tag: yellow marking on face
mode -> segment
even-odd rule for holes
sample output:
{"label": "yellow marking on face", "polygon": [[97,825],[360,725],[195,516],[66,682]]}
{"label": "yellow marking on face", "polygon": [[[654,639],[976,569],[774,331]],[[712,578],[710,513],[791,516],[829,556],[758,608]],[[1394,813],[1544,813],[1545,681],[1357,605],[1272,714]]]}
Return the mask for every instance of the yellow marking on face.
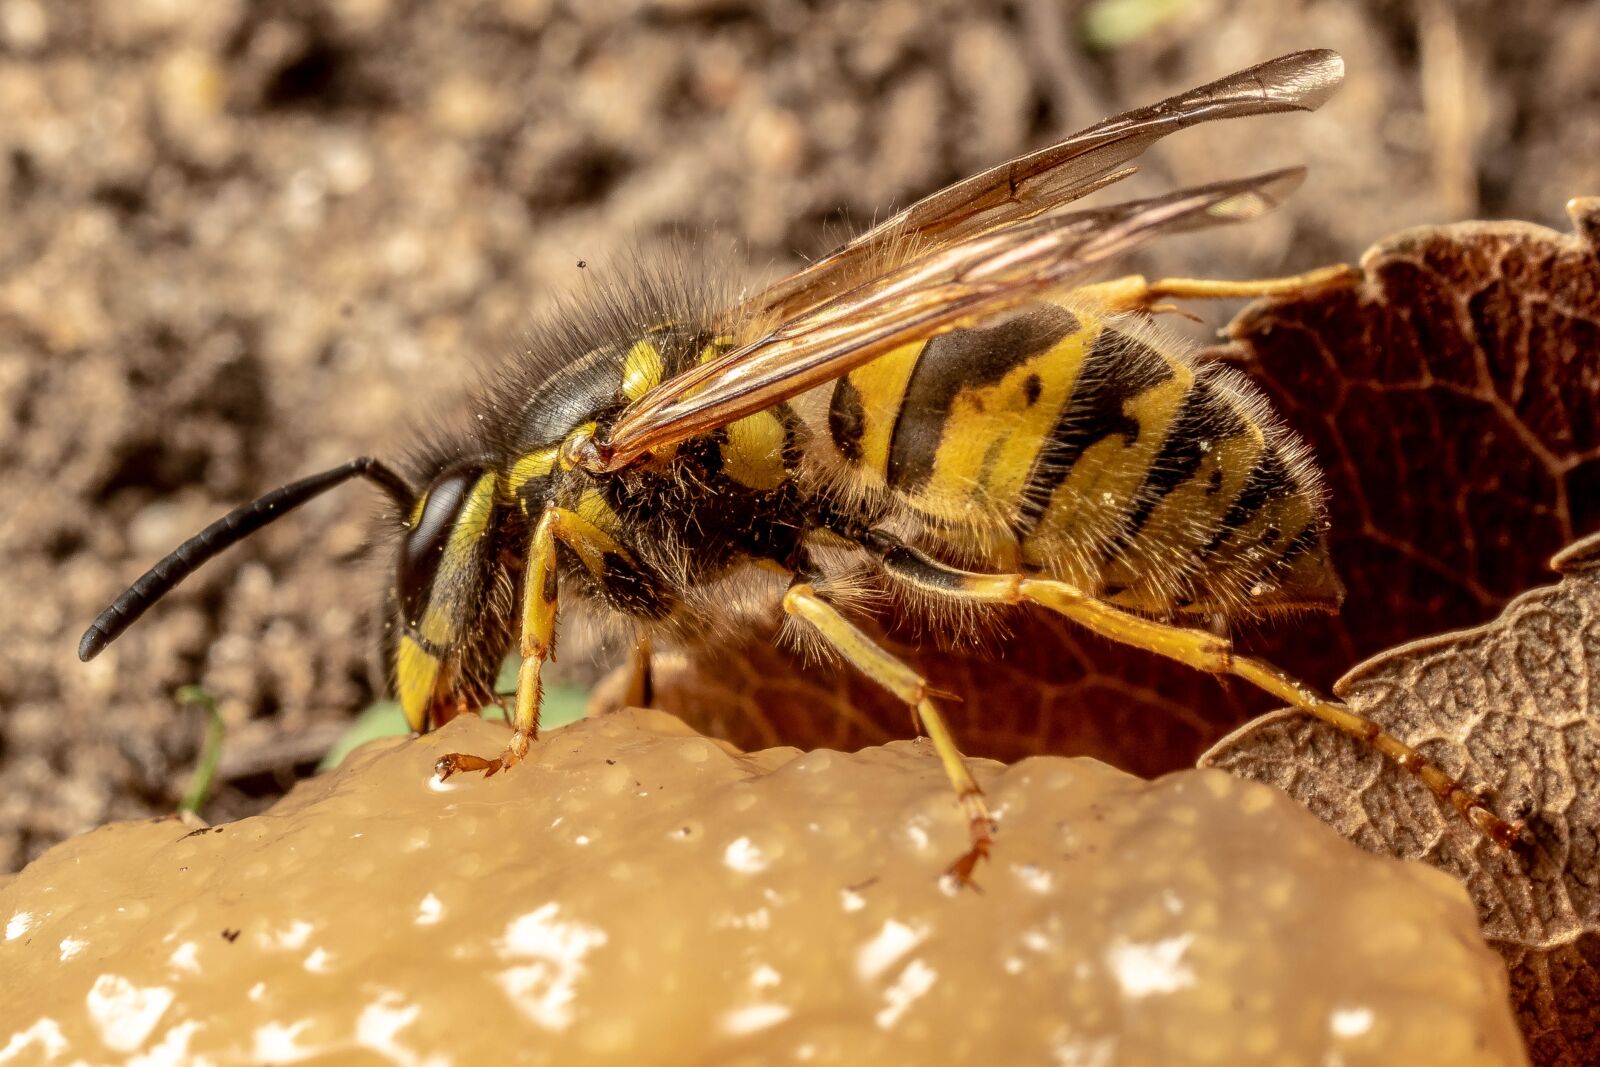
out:
{"label": "yellow marking on face", "polygon": [[447,647],[454,643],[459,635],[459,628],[456,614],[452,609],[454,604],[448,603],[435,605],[431,604],[424,612],[422,617],[413,628],[427,641],[435,647]]}
{"label": "yellow marking on face", "polygon": [[926,341],[917,341],[902,346],[852,371],[848,377],[860,396],[864,425],[860,440],[861,457],[856,469],[871,473],[881,483],[886,477],[891,441],[908,383]]}
{"label": "yellow marking on face", "polygon": [[785,427],[775,413],[769,410],[758,412],[735,421],[726,427],[727,440],[720,448],[724,473],[734,480],[753,489],[769,491],[783,484],[789,476],[784,464]]}
{"label": "yellow marking on face", "polygon": [[419,494],[407,519],[406,525],[408,529],[414,529],[420,521],[428,499],[428,493],[425,491]]}
{"label": "yellow marking on face", "polygon": [[497,475],[492,471],[485,471],[474,484],[460,510],[451,532],[445,555],[447,565],[451,556],[457,552],[470,550],[485,534],[496,503],[496,491]]}
{"label": "yellow marking on face", "polygon": [[664,371],[664,361],[659,349],[652,341],[641,339],[634,344],[625,357],[623,366],[622,393],[630,402],[638,400],[661,382]]}
{"label": "yellow marking on face", "polygon": [[516,497],[526,484],[533,480],[547,476],[553,471],[557,463],[560,446],[550,446],[526,453],[513,462],[507,477],[506,486],[508,495]]}
{"label": "yellow marking on face", "polygon": [[466,621],[474,612],[476,595],[481,583],[481,541],[486,536],[497,502],[497,480],[494,472],[485,472],[471,488],[456,517],[428,590],[427,603],[421,618],[405,620],[427,641],[439,648],[448,648],[458,642]]}
{"label": "yellow marking on face", "polygon": [[395,677],[396,696],[412,729],[420,733],[426,726],[427,715],[432,702],[440,667],[439,661],[410,636],[401,636],[396,651]]}

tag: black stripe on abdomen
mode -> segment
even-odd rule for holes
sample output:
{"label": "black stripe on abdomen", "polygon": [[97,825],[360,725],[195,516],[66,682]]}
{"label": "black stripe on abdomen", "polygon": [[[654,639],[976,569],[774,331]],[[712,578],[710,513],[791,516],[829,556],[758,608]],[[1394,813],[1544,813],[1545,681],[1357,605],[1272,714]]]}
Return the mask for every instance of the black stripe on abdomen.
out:
{"label": "black stripe on abdomen", "polygon": [[1199,553],[1199,559],[1204,560],[1212,554],[1237,531],[1247,526],[1267,504],[1293,495],[1299,488],[1289,468],[1276,446],[1269,445],[1264,451],[1237,498],[1223,516],[1216,534]]}
{"label": "black stripe on abdomen", "polygon": [[1225,397],[1202,378],[1196,381],[1184,398],[1168,430],[1164,441],[1135,497],[1134,506],[1125,518],[1121,529],[1102,555],[1109,558],[1133,542],[1161,502],[1176,489],[1194,476],[1210,448],[1245,432],[1249,427]]}
{"label": "black stripe on abdomen", "polygon": [[1322,540],[1322,531],[1317,521],[1312,521],[1305,526],[1285,547],[1277,559],[1270,564],[1273,570],[1280,571],[1288,570],[1298,558],[1319,545]]}
{"label": "black stripe on abdomen", "polygon": [[1042,304],[1027,313],[991,328],[959,330],[933,338],[925,345],[910,376],[890,442],[886,478],[889,487],[912,492],[930,480],[953,403],[963,390],[992,384],[1081,327],[1078,318],[1063,308]]}
{"label": "black stripe on abdomen", "polygon": [[1070,399],[1036,459],[1023,493],[1015,528],[1019,538],[1026,538],[1049,508],[1055,492],[1066,479],[1083,451],[1098,441],[1114,435],[1122,436],[1127,447],[1136,443],[1142,430],[1137,420],[1126,412],[1126,402],[1175,376],[1170,364],[1158,351],[1140,341],[1107,328],[1097,336],[1084,363]]}

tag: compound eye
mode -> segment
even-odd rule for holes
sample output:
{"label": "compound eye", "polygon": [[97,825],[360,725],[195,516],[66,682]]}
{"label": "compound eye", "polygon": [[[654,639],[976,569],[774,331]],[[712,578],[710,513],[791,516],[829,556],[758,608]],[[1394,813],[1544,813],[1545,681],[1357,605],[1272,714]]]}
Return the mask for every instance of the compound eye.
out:
{"label": "compound eye", "polygon": [[432,482],[425,493],[419,516],[402,540],[397,562],[397,593],[404,622],[413,627],[419,623],[452,533],[486,469],[473,463],[446,470]]}

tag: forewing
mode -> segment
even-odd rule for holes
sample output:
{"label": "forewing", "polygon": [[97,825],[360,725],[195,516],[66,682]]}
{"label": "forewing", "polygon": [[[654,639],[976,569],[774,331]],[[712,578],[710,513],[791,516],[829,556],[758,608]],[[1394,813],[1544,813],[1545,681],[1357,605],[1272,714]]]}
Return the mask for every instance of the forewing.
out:
{"label": "forewing", "polygon": [[1251,219],[1276,206],[1303,179],[1304,170],[1296,168],[1177,191],[1160,197],[1033,219],[932,251],[784,322],[764,337],[662,383],[624,411],[591,464],[598,470],[617,470],[641,456],[722,426],[835,378],[901,345],[980,323],[1046,293],[1067,287],[1107,260],[1120,255],[1156,235]]}
{"label": "forewing", "polygon": [[809,267],[777,283],[748,301],[740,311],[745,319],[766,315],[775,320],[788,319],[869,279],[865,275],[882,267],[886,254],[899,243],[924,253],[1049,212],[1134,172],[1125,165],[1168,134],[1206,121],[1317,108],[1340,86],[1344,61],[1330,50],[1308,50],[1281,56],[1165,100],[1109,118],[1056,144],[1002,164],[931,194]]}

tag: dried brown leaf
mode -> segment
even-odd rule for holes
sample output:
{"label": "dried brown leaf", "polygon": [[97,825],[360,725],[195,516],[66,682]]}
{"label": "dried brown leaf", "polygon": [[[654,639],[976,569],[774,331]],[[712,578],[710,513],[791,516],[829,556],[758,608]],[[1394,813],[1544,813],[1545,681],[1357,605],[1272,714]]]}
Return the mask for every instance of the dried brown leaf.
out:
{"label": "dried brown leaf", "polygon": [[1371,749],[1302,714],[1282,710],[1251,723],[1216,745],[1200,762],[1283,788],[1353,841],[1377,853],[1424,860],[1454,875],[1466,886],[1479,910],[1485,936],[1502,954],[1510,971],[1513,997],[1534,1063],[1551,1067],[1600,1063],[1600,539],[1598,534],[1571,546],[1553,561],[1562,581],[1521,595],[1487,625],[1411,643],[1373,658],[1346,675],[1334,688],[1348,702],[1488,794],[1500,812],[1527,820],[1529,847],[1517,853],[1502,852],[1437,803],[1423,786]]}
{"label": "dried brown leaf", "polygon": [[1600,197],[1570,202],[1575,234],[1519,222],[1476,222],[1411,229],[1379,242],[1363,256],[1358,284],[1252,304],[1226,330],[1231,341],[1209,353],[1240,367],[1265,389],[1276,408],[1309,443],[1330,484],[1330,553],[1349,593],[1340,615],[1308,619],[1263,635],[1260,652],[1308,681],[1324,686],[1368,655],[1415,638],[1488,621],[1515,595],[1544,580],[1545,561],[1564,545],[1600,528]]}

